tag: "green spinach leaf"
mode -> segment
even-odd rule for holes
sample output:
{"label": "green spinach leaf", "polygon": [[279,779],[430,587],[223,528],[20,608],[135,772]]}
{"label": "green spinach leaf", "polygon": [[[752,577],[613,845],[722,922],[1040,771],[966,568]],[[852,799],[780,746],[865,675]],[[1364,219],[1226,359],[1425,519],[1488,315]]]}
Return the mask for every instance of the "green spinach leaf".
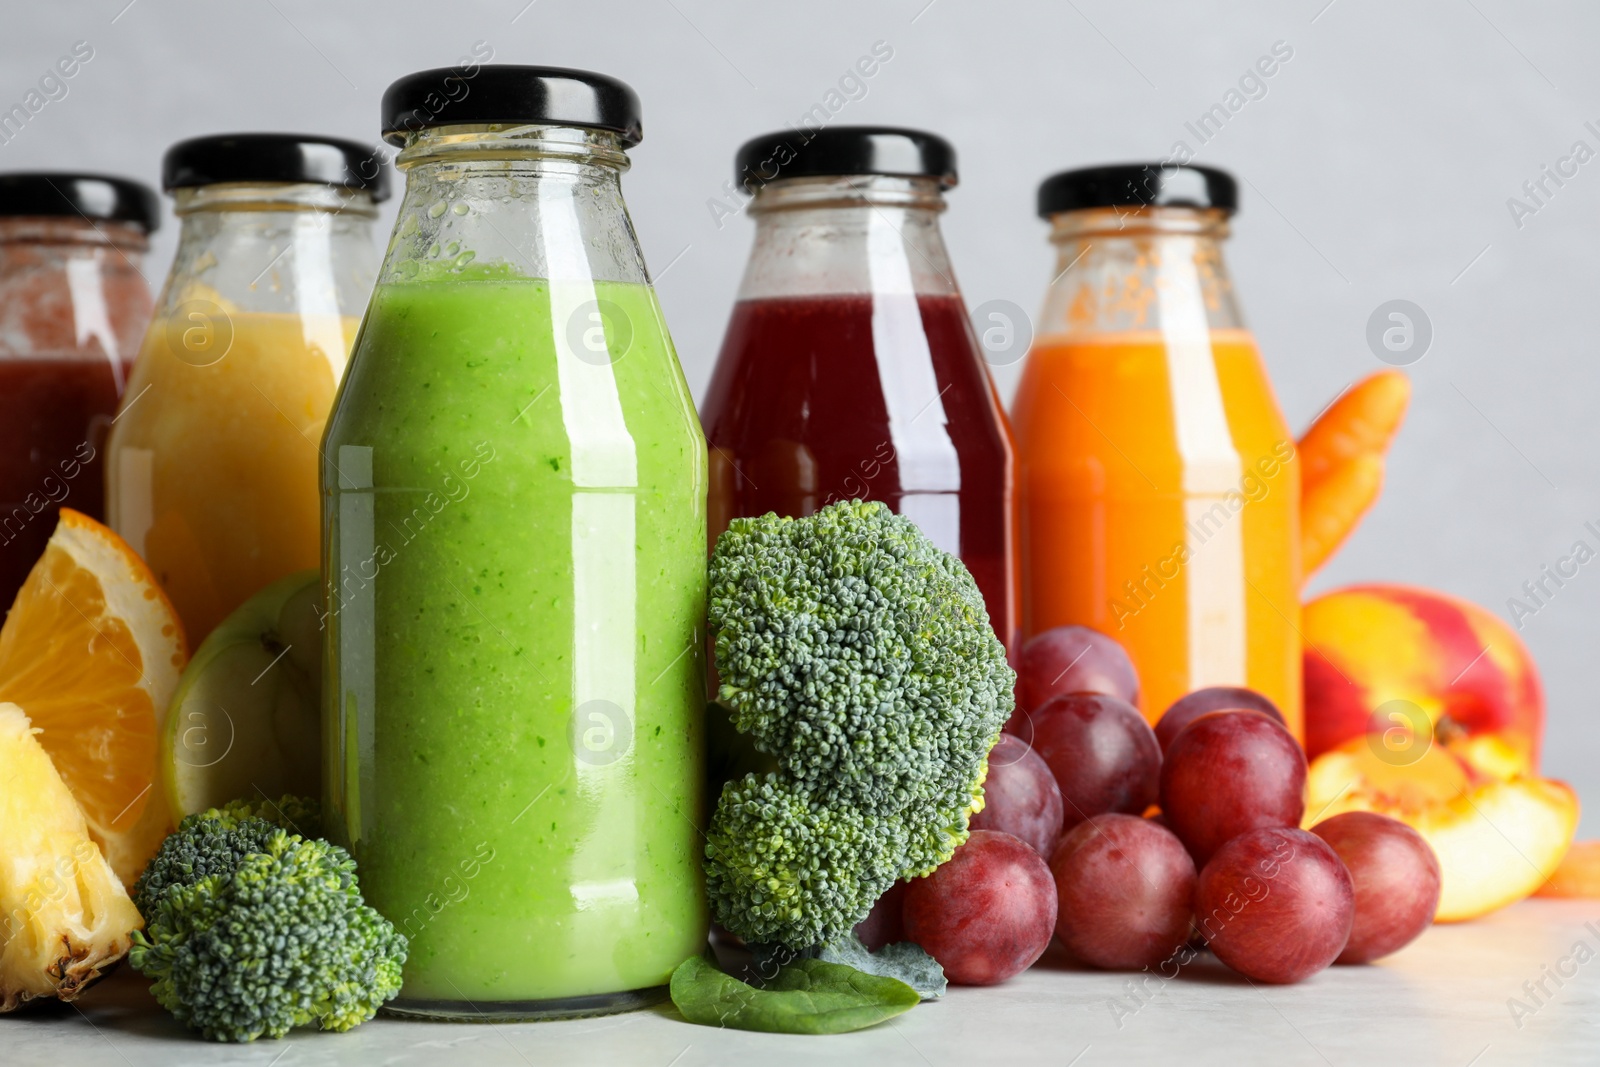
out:
{"label": "green spinach leaf", "polygon": [[687,960],[672,973],[670,988],[672,1000],[687,1020],[696,1024],[764,1032],[803,1034],[828,1034],[850,1032],[879,1023],[914,1008],[921,999],[917,991],[898,979],[864,973],[850,966],[813,959],[797,960],[781,968],[758,988],[722,972],[701,955]]}
{"label": "green spinach leaf", "polygon": [[868,950],[852,930],[837,940],[822,947],[818,957],[824,961],[842,964],[870,974],[899,979],[914,989],[926,1000],[939,999],[947,990],[948,982],[940,964],[915,942],[902,942],[886,945],[874,952]]}

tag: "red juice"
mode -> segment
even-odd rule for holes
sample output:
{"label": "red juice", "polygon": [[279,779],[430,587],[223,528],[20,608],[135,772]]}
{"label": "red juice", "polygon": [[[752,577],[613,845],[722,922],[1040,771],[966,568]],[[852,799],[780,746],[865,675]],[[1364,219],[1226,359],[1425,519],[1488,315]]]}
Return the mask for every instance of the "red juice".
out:
{"label": "red juice", "polygon": [[713,541],[731,519],[768,513],[802,516],[840,499],[874,499],[911,518],[936,544],[958,556],[975,577],[998,637],[1012,649],[1019,623],[1012,496],[1013,464],[1009,430],[959,295],[879,293],[748,299],[737,303],[701,415],[710,448],[710,531]]}
{"label": "red juice", "polygon": [[151,295],[139,268],[160,215],[155,192],[125,179],[69,173],[0,173],[0,615],[6,611],[50,538],[63,504],[99,520],[104,517],[104,477],[100,458],[150,312]]}
{"label": "red juice", "polygon": [[103,516],[104,494],[101,454],[131,365],[76,355],[57,357],[47,355],[22,358],[0,357],[0,614],[6,610],[54,531],[60,506],[67,505],[98,519]]}

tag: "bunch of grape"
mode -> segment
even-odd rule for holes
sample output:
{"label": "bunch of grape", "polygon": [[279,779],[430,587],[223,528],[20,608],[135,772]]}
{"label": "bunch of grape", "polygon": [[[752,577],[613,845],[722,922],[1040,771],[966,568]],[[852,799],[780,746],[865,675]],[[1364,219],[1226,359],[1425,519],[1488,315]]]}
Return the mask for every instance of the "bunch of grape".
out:
{"label": "bunch of grape", "polygon": [[1334,963],[1365,963],[1403,948],[1430,924],[1439,898],[1440,873],[1436,858],[1420,834],[1396,820],[1362,811],[1338,815],[1303,831],[1306,758],[1272,701],[1248,689],[1224,686],[1198,690],[1173,703],[1152,730],[1136,707],[1139,679],[1125,651],[1111,637],[1070,625],[1038,634],[1020,652],[1018,710],[991,755],[983,810],[972,818],[972,838],[932,875],[894,887],[858,930],[870,946],[912,939],[940,961],[953,983],[994,984],[1024,970],[1043,954],[1053,934],[1071,955],[1092,966],[1118,970],[1157,968],[1170,977],[1204,948],[1253,981],[1297,982]]}

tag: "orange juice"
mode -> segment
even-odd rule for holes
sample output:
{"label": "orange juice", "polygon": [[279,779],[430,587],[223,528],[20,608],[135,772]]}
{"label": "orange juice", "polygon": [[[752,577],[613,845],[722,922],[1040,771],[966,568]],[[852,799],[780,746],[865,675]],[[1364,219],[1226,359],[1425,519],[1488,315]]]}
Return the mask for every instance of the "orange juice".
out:
{"label": "orange juice", "polygon": [[231,611],[273,580],[320,565],[319,443],[359,320],[349,316],[224,312],[199,322],[193,310],[182,320],[156,319],[147,335],[111,438],[108,511],[114,528],[145,558],[197,643]]}
{"label": "orange juice", "polygon": [[1292,438],[1276,408],[1254,342],[1246,332],[1232,329],[1201,339],[1193,354],[1212,362],[1212,411],[1196,413],[1192,428],[1181,423],[1169,348],[1158,333],[1133,333],[1082,340],[1044,338],[1032,349],[1013,416],[1024,460],[1024,538],[1031,598],[1023,620],[1028,634],[1066,623],[1085,624],[1113,636],[1127,648],[1140,675],[1143,711],[1153,721],[1179,696],[1206,685],[1246,685],[1273,699],[1299,733],[1298,560],[1290,549],[1297,543],[1298,477]]}
{"label": "orange juice", "polygon": [[1077,210],[1053,217],[1062,263],[1015,397],[1013,417],[1021,468],[1025,636],[1064,624],[1086,625],[1112,636],[1127,649],[1140,676],[1140,708],[1152,722],[1185,693],[1212,685],[1248,685],[1277,703],[1296,736],[1301,736],[1298,525],[1299,473],[1292,437],[1280,413],[1253,338],[1241,324],[1219,251],[1226,218],[1213,202],[1209,210],[1145,206],[1111,213]]}
{"label": "orange juice", "polygon": [[320,439],[377,269],[370,225],[387,190],[387,175],[366,144],[312,135],[243,133],[199,136],[172,145],[163,156],[162,178],[181,223],[178,248],[112,427],[106,467],[108,522],[147,562],[178,611],[193,648],[244,601],[278,579],[321,565]]}

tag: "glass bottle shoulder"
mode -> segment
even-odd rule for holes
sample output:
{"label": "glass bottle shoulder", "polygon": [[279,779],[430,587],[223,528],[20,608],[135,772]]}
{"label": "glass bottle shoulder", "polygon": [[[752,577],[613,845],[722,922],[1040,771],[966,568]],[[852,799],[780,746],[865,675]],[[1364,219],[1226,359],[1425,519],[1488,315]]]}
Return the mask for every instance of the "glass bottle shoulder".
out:
{"label": "glass bottle shoulder", "polygon": [[704,470],[704,440],[653,290],[643,284],[530,279],[487,269],[444,280],[385,282],[376,289],[327,435],[327,446],[374,444],[397,463],[423,463],[479,440],[501,443],[510,463],[571,478],[575,486],[628,488],[650,478],[652,470]]}

